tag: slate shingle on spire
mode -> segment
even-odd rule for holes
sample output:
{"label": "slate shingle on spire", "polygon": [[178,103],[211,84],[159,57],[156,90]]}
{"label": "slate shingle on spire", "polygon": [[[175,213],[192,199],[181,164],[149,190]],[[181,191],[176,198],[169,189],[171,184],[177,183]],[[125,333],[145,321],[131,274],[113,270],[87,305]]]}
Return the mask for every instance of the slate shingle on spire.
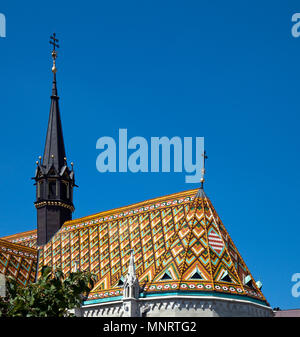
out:
{"label": "slate shingle on spire", "polygon": [[51,102],[47,133],[44,152],[43,159],[43,166],[47,173],[53,165],[57,172],[60,172],[63,166],[65,166],[65,161],[66,155],[63,136],[59,105],[59,98],[57,94],[56,79],[56,74],[54,73],[52,93],[51,98]]}

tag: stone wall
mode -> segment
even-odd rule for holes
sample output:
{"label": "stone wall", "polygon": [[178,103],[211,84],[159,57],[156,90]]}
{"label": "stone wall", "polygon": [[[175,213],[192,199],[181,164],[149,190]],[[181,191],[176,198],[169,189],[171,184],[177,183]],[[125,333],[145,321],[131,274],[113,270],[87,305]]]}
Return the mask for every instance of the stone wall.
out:
{"label": "stone wall", "polygon": [[[144,317],[269,317],[273,316],[273,312],[271,308],[263,305],[258,304],[245,300],[211,297],[208,298],[192,296],[175,296],[171,297],[139,298],[137,305],[138,305],[137,316]],[[122,300],[120,301],[110,302],[88,305],[78,309],[77,313],[79,316],[90,317],[118,317],[127,316],[124,310],[124,304]]]}

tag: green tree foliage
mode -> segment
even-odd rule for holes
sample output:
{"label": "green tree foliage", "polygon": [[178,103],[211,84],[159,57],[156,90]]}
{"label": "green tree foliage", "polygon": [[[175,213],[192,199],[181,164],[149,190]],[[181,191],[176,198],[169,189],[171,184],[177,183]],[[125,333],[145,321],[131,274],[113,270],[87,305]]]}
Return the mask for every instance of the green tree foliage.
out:
{"label": "green tree foliage", "polygon": [[79,271],[70,273],[66,278],[60,268],[53,272],[50,267],[44,266],[41,272],[41,276],[36,283],[32,283],[25,287],[18,284],[14,278],[10,277],[7,278],[7,295],[4,299],[0,297],[0,316],[9,317],[64,317],[73,315],[67,310],[80,307],[81,304],[93,287],[96,279],[92,273]]}

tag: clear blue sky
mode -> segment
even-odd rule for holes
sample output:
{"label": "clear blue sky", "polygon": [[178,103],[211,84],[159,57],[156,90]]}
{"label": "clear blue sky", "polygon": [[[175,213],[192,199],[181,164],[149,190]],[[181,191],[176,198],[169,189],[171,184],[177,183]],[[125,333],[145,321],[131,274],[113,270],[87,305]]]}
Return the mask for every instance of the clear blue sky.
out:
{"label": "clear blue sky", "polygon": [[57,78],[67,157],[75,163],[76,176],[79,187],[75,192],[75,218],[159,196],[198,187],[194,184],[185,184],[184,173],[134,173],[100,174],[96,169],[96,140],[103,135],[117,137],[118,128],[127,128],[129,137],[142,136],[148,139],[153,136],[204,136],[208,157],[205,190],[255,278],[263,281],[263,291],[272,307],[300,308],[300,299],[291,296],[292,274],[300,272],[299,253],[300,223],[299,217],[300,163],[299,156],[300,40],[291,36],[291,14],[300,11],[299,1],[135,1],[46,1],[1,1],[0,12],[7,16],[7,39],[0,38],[0,105],[1,113],[0,136],[0,174],[1,190],[0,235],[3,236],[36,228],[36,212],[34,206],[35,188],[31,179],[34,175],[36,158],[43,153],[50,104],[51,84],[51,62],[49,37],[55,30],[60,40]]}

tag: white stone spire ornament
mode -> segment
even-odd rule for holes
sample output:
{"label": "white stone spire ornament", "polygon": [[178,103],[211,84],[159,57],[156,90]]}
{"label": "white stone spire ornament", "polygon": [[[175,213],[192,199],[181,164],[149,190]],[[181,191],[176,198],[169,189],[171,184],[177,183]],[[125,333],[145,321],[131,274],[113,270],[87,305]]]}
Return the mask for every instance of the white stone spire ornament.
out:
{"label": "white stone spire ornament", "polygon": [[136,274],[135,266],[134,261],[134,253],[132,249],[130,252],[131,254],[129,263],[128,272],[125,278],[124,282],[123,299],[128,298],[133,298],[138,299],[139,297],[139,283]]}
{"label": "white stone spire ornament", "polygon": [[130,252],[130,259],[129,263],[128,272],[125,278],[123,288],[123,304],[122,317],[138,317],[140,316],[138,300],[139,298],[139,290],[140,292],[139,282],[136,273],[134,261],[134,253],[132,249]]}

